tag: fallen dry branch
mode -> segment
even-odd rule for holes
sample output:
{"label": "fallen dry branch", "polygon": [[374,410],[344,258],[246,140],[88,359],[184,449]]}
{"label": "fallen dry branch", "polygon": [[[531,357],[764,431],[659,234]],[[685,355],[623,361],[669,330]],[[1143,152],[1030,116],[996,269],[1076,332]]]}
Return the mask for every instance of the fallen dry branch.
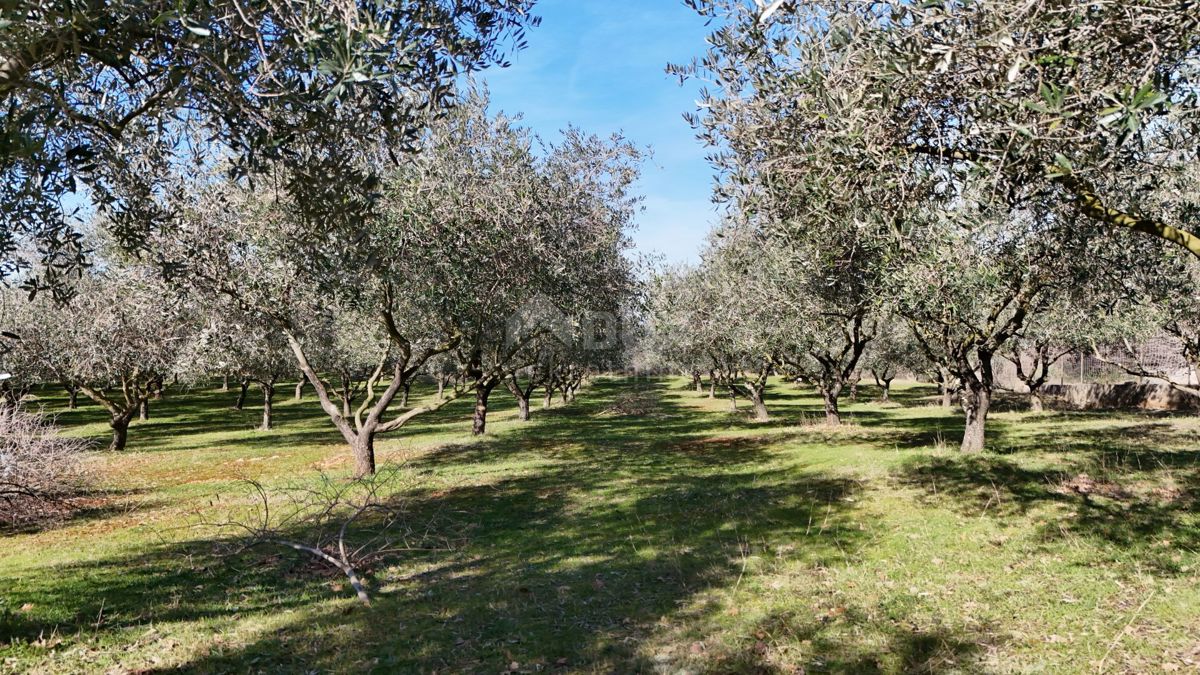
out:
{"label": "fallen dry branch", "polygon": [[66,505],[67,500],[79,494],[86,487],[87,479],[80,457],[89,444],[83,439],[62,437],[55,426],[42,415],[30,412],[18,405],[0,405],[0,521],[11,527],[74,511]]}
{"label": "fallen dry branch", "polygon": [[209,520],[201,514],[201,525],[235,532],[232,544],[226,552],[234,556],[259,546],[282,547],[303,553],[345,575],[360,602],[369,605],[371,600],[362,571],[376,560],[397,552],[438,550],[422,544],[430,539],[432,524],[419,531],[408,521],[404,500],[400,496],[408,486],[402,466],[387,466],[374,476],[356,479],[337,479],[322,473],[316,483],[269,489],[259,481],[247,478],[240,481],[250,495],[250,508],[234,509],[235,515],[220,521]]}

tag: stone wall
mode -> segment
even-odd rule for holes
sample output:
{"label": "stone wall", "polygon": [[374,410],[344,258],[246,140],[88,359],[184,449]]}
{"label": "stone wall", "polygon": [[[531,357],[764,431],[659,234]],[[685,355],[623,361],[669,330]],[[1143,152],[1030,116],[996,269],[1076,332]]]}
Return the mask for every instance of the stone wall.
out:
{"label": "stone wall", "polygon": [[1147,383],[1128,382],[1115,384],[1084,384],[1044,385],[1044,390],[1048,398],[1054,402],[1055,406],[1082,410],[1103,409],[1184,410],[1200,410],[1200,399],[1160,383]]}

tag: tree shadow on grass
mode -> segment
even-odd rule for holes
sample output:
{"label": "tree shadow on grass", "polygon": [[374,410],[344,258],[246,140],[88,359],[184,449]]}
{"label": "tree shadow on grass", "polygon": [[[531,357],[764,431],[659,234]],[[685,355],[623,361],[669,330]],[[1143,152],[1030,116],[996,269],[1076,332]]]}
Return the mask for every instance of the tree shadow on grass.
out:
{"label": "tree shadow on grass", "polygon": [[[1200,512],[1195,495],[1200,483],[1200,474],[1195,469],[1173,475],[1171,483],[1164,483],[1150,471],[1127,471],[1128,464],[1102,463],[1108,449],[1094,448],[1092,453],[1063,465],[1046,468],[1030,468],[1000,456],[923,457],[907,463],[896,475],[901,484],[921,490],[925,503],[946,505],[970,516],[990,515],[1002,518],[1037,512],[1041,536],[1046,542],[1077,537],[1099,542],[1123,556],[1136,556],[1149,568],[1163,574],[1183,574],[1185,570],[1172,549],[1193,550],[1200,548]],[[1168,453],[1177,465],[1196,466],[1200,451]],[[1163,461],[1160,466],[1173,466]]]}
{"label": "tree shadow on grass", "polygon": [[[722,654],[698,667],[701,672],[778,674],[804,672],[819,673],[983,673],[988,672],[979,661],[985,647],[998,641],[989,625],[966,631],[940,626],[919,627],[904,619],[889,618],[886,608],[839,607],[835,613],[818,616],[798,616],[792,612],[773,614],[758,623],[748,636],[746,648],[732,654]],[[774,646],[781,643],[787,645],[802,645],[803,650],[797,654],[780,655]]]}

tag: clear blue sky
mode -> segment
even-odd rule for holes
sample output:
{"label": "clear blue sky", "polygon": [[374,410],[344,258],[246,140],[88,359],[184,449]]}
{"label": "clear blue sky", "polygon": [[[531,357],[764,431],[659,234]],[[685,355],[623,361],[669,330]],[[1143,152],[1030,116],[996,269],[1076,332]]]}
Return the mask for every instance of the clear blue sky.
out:
{"label": "clear blue sky", "polygon": [[535,9],[543,24],[528,33],[528,48],[513,57],[510,69],[487,71],[482,77],[490,89],[494,109],[523,114],[526,125],[548,140],[556,140],[558,131],[570,124],[603,136],[620,130],[634,143],[650,147],[654,155],[644,167],[640,188],[646,205],[633,236],[640,251],[661,253],[671,262],[694,261],[716,214],[710,203],[712,171],[704,158],[706,151],[681,115],[694,109],[699,85],[691,80],[683,85],[665,73],[667,63],[683,63],[703,54],[707,32],[703,19],[676,0],[540,0]]}

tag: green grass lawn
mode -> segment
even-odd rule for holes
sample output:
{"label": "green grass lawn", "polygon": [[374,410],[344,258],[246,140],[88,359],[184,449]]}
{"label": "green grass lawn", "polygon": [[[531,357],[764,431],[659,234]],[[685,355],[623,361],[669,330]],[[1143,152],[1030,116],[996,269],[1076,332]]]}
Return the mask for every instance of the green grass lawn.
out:
{"label": "green grass lawn", "polygon": [[[845,407],[848,424],[836,429],[820,425],[820,400],[809,391],[774,382],[769,395],[774,421],[758,424],[674,380],[601,380],[570,405],[535,411],[533,421],[521,424],[499,390],[488,437],[469,438],[469,403],[457,402],[377,444],[381,461],[404,463],[393,495],[424,543],[367,570],[373,604],[361,606],[342,578],[289,551],[259,548],[233,557],[220,555],[223,532],[202,524],[248,503],[241,478],[255,478],[271,488],[350,473],[348,453],[314,401],[279,401],[275,431],[256,431],[259,410],[232,411],[233,392],[181,391],[154,405],[152,420],[134,424],[125,453],[96,452],[88,460],[106,493],[66,523],[3,536],[0,561],[0,670],[16,672],[688,672],[1192,672],[1200,665],[1200,516],[1200,423],[1191,417],[1141,414],[999,412],[991,423],[990,452],[970,459],[955,452],[962,417],[932,405],[932,390],[900,387],[892,404],[873,403],[873,387]],[[52,395],[42,400],[71,434],[105,437],[104,417],[94,404],[70,412]],[[1090,481],[1099,487],[1086,499],[1070,487]]]}

